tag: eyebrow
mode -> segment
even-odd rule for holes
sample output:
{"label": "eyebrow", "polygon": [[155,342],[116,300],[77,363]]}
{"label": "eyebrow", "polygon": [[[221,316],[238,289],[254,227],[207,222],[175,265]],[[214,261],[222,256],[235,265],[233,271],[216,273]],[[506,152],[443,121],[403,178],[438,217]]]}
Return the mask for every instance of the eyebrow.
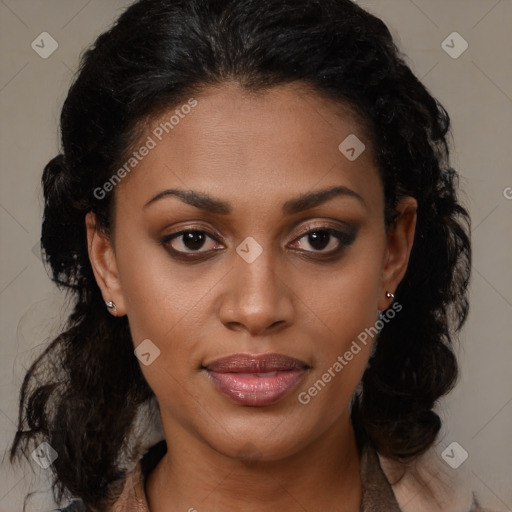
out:
{"label": "eyebrow", "polygon": [[[190,190],[168,189],[159,193],[148,201],[143,207],[145,209],[150,205],[164,198],[171,197],[176,197],[188,204],[197,208],[213,214],[227,215],[232,213],[233,209],[230,203],[224,201],[210,196],[201,192]],[[283,214],[290,215],[304,211],[320,205],[335,197],[351,197],[356,199],[365,206],[366,205],[362,197],[353,190],[344,186],[337,186],[303,194],[284,203],[282,209]]]}

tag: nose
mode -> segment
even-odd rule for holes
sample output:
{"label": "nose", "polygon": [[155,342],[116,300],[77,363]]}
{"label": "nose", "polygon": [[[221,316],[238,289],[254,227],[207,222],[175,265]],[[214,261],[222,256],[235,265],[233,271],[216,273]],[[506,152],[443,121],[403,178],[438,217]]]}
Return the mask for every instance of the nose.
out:
{"label": "nose", "polygon": [[270,250],[265,251],[253,262],[249,263],[237,255],[235,257],[234,267],[223,280],[225,288],[220,300],[218,313],[221,321],[229,330],[246,331],[252,336],[263,336],[276,333],[292,324],[294,316],[294,294],[288,284],[282,267],[277,269]]}

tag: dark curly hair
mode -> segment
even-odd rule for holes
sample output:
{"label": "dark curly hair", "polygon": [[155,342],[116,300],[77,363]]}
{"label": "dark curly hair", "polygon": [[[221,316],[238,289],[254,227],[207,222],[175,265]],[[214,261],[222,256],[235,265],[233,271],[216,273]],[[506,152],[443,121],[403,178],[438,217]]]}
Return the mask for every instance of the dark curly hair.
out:
{"label": "dark curly hair", "polygon": [[77,497],[101,511],[118,491],[126,470],[118,462],[139,408],[154,397],[135,358],[127,318],[113,318],[106,310],[89,261],[84,217],[90,210],[96,213],[101,229],[108,235],[113,224],[113,192],[100,201],[93,191],[109,180],[136,145],[148,120],[210,86],[236,81],[248,91],[262,91],[278,85],[295,82],[312,87],[315,92],[349,107],[363,122],[376,159],[385,193],[385,220],[387,228],[395,221],[397,200],[410,195],[419,203],[414,243],[406,275],[395,293],[404,311],[384,327],[352,404],[352,419],[356,429],[379,453],[400,461],[411,460],[426,451],[434,442],[442,424],[433,409],[436,401],[453,387],[458,373],[452,343],[468,314],[467,291],[471,265],[469,214],[457,199],[458,175],[449,165],[449,115],[411,71],[384,23],[349,0],[141,0],[130,6],[81,58],[80,69],[63,105],[61,116],[61,152],[45,166],[42,180],[45,202],[41,244],[54,281],[72,296],[73,308],[64,330],[29,368],[21,388],[18,430],[10,450],[11,462],[37,440],[47,440],[59,455],[54,464],[53,494],[58,502],[65,495]]}

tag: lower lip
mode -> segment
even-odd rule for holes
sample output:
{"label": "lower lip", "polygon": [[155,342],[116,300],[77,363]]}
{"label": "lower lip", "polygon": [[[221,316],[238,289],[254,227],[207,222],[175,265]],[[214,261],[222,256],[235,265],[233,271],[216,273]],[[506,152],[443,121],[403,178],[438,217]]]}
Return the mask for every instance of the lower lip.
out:
{"label": "lower lip", "polygon": [[243,373],[228,373],[211,371],[207,370],[208,375],[210,376],[213,383],[222,393],[236,403],[248,406],[263,406],[272,404],[282,399],[290,393],[304,375],[305,370],[296,370],[278,371],[266,374]]}

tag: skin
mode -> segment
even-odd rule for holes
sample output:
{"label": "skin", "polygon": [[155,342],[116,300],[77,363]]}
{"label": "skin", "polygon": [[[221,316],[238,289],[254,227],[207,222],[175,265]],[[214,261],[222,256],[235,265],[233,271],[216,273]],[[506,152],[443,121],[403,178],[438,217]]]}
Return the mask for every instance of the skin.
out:
{"label": "skin", "polygon": [[[400,217],[387,236],[385,229],[383,189],[365,133],[347,109],[298,84],[277,87],[257,95],[247,93],[234,83],[208,88],[196,97],[198,105],[164,138],[115,189],[115,224],[111,239],[99,230],[92,212],[86,218],[90,260],[105,301],[115,301],[118,316],[127,314],[135,347],[148,338],[160,349],[160,356],[142,370],[159,403],[168,452],[148,478],[146,490],[151,512],[243,510],[250,511],[334,510],[359,511],[361,499],[360,464],[349,413],[349,401],[364,372],[371,350],[370,342],[305,406],[298,401],[298,394],[309,389],[348,349],[360,333],[375,324],[378,312],[391,306],[385,291],[395,291],[405,273],[413,241],[417,203],[407,196],[399,204]],[[238,405],[216,390],[200,365],[234,353],[265,354],[273,351],[306,361],[310,368],[291,394],[274,404],[258,408]],[[214,237],[194,250],[211,254],[193,263],[174,258],[159,240],[183,229],[205,230]],[[144,205],[163,190],[174,188],[201,191],[231,204],[231,214],[207,213],[172,196]],[[342,195],[300,212],[283,215],[282,204],[301,195],[335,186],[346,187],[360,196]],[[311,227],[355,231],[355,239],[331,260],[321,256],[340,247],[335,236],[319,247],[307,234]],[[350,133],[366,143],[366,150],[352,163],[337,148]],[[235,250],[248,237],[253,237],[264,251],[253,263],[247,263]],[[180,236],[168,244],[177,251],[194,252]],[[148,130],[174,113],[175,106],[149,125]]]}

